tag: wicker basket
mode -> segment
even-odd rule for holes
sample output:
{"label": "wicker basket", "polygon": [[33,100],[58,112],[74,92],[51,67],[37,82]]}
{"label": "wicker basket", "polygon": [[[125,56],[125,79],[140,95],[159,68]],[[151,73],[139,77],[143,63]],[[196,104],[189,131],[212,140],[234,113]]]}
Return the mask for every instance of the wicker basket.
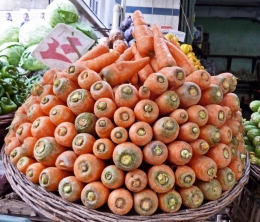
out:
{"label": "wicker basket", "polygon": [[250,172],[252,176],[253,176],[258,180],[260,180],[260,168],[252,164],[250,166]]}
{"label": "wicker basket", "polygon": [[55,221],[64,222],[70,222],[103,221],[101,222],[108,221],[110,222],[119,221],[129,222],[134,221],[164,222],[169,221],[202,221],[213,216],[222,209],[231,203],[240,193],[243,189],[245,184],[247,184],[249,178],[250,168],[249,158],[248,157],[243,177],[239,180],[232,190],[224,192],[220,198],[216,201],[207,202],[198,208],[194,209],[182,209],[177,212],[167,214],[160,212],[150,216],[138,216],[135,212],[131,212],[127,215],[121,216],[113,214],[105,207],[99,210],[100,211],[88,209],[80,203],[71,203],[59,197],[56,193],[48,192],[38,185],[32,183],[23,175],[17,170],[17,168],[10,163],[8,156],[6,156],[2,148],[2,158],[6,172],[6,176],[14,191],[28,204],[40,213],[49,218]]}
{"label": "wicker basket", "polygon": [[4,143],[4,138],[5,136],[8,132],[7,128],[9,127],[14,117],[14,113],[15,115],[14,111],[13,113],[11,113],[4,115],[0,115],[0,150],[1,148]]}

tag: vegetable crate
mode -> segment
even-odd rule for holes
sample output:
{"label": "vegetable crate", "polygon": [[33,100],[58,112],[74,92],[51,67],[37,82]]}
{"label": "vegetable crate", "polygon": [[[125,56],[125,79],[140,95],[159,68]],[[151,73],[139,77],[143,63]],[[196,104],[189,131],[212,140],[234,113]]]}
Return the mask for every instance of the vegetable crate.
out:
{"label": "vegetable crate", "polygon": [[8,113],[10,114],[2,115],[0,117],[0,150],[1,148],[4,143],[4,138],[5,136],[8,132],[7,128],[10,124],[13,119],[14,115],[14,113]]}
{"label": "vegetable crate", "polygon": [[231,220],[238,222],[258,222],[260,217],[260,181],[258,180],[254,177],[250,175],[248,184],[246,185],[238,197],[235,198],[231,206],[230,212],[228,213]]}

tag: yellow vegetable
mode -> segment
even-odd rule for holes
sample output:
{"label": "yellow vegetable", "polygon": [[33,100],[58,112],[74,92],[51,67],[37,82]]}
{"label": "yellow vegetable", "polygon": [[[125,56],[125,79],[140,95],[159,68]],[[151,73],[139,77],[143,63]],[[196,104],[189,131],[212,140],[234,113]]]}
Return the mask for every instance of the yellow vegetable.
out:
{"label": "yellow vegetable", "polygon": [[182,44],[181,46],[181,50],[185,53],[183,54],[188,54],[189,53],[191,48],[190,49],[190,45],[186,44]]}
{"label": "yellow vegetable", "polygon": [[194,52],[189,52],[189,54],[188,52],[186,56],[189,58],[196,57]]}

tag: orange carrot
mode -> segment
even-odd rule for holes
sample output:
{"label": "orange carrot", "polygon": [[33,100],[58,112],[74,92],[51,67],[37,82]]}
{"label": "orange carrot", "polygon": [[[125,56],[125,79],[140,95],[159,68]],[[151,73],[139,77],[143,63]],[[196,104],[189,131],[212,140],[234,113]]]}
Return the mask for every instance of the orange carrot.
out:
{"label": "orange carrot", "polygon": [[184,166],[177,166],[175,173],[175,177],[176,179],[175,183],[180,187],[189,187],[193,185],[195,181],[196,178],[195,173],[192,168],[188,167],[190,166],[182,165]]}
{"label": "orange carrot", "polygon": [[133,194],[134,200],[134,208],[135,210],[139,215],[146,216],[152,215],[157,210],[158,206],[158,198],[156,194],[153,190],[149,188],[146,188],[141,191]]}
{"label": "orange carrot", "polygon": [[141,12],[142,11],[136,10],[133,14],[133,21],[135,29],[134,30],[132,34],[133,34],[133,36],[136,41],[137,49],[141,56],[146,56],[152,54],[154,50],[154,42],[152,30],[148,27]]}
{"label": "orange carrot", "polygon": [[103,171],[102,170],[101,179],[102,183],[108,188],[111,189],[115,189],[119,188],[123,185],[125,180],[125,176],[123,170],[119,169],[117,166],[113,165],[108,165],[110,166],[105,167]]}
{"label": "orange carrot", "polygon": [[50,192],[51,191],[58,191],[58,186],[61,180],[66,177],[68,176],[72,176],[71,172],[64,171],[59,169],[55,167],[46,167],[41,173],[39,177],[39,183],[41,187]]}
{"label": "orange carrot", "polygon": [[66,70],[64,71],[60,71],[56,73],[55,74],[53,77],[53,83],[60,78],[67,78],[68,76],[67,75],[67,71]]}
{"label": "orange carrot", "polygon": [[94,105],[94,111],[95,115],[99,118],[104,117],[108,117],[106,118],[112,119],[115,112],[117,108],[117,107],[113,100],[112,100],[108,98],[101,98],[97,100]]}
{"label": "orange carrot", "polygon": [[78,63],[74,64],[73,64],[68,67],[67,72],[67,78],[74,82],[74,83],[78,83],[78,77],[81,73],[87,71],[87,73],[90,69],[84,64],[80,63],[76,64]]}
{"label": "orange carrot", "polygon": [[227,167],[231,169],[234,172],[236,180],[238,180],[242,177],[243,173],[243,167],[241,161],[237,160],[232,160],[228,166]]}
{"label": "orange carrot", "polygon": [[22,106],[24,109],[26,113],[27,113],[27,112],[29,108],[32,104],[39,103],[38,98],[38,96],[34,96],[32,95],[28,97],[22,105]]}
{"label": "orange carrot", "polygon": [[166,43],[169,49],[169,50],[176,62],[177,66],[181,67],[184,71],[187,77],[189,75],[196,70],[195,66],[192,63],[188,58],[181,50],[181,49],[177,47],[172,43],[166,40],[165,41]]}
{"label": "orange carrot", "polygon": [[197,179],[199,179],[203,181],[209,181],[215,177],[217,172],[217,165],[214,160],[206,156],[202,155],[203,156],[193,156],[191,159],[187,164],[188,166],[192,168],[195,173]]}
{"label": "orange carrot", "polygon": [[159,70],[160,70],[165,67],[171,67],[176,65],[176,61],[175,60],[171,54],[167,46],[163,36],[162,32],[157,24],[154,23],[152,28],[154,40],[154,49],[157,59],[157,66]]}
{"label": "orange carrot", "polygon": [[83,65],[84,65],[90,69],[96,72],[100,72],[103,68],[109,66],[111,64],[112,64],[119,58],[120,54],[120,53],[116,51],[112,51],[103,54],[90,60],[79,62],[77,62]]}
{"label": "orange carrot", "polygon": [[39,84],[40,85],[36,85],[36,84],[35,82],[34,87],[37,89],[35,90],[38,97],[38,102],[40,102],[43,97],[47,95],[52,95],[54,94],[53,89],[53,85],[48,84],[43,86]]}
{"label": "orange carrot", "polygon": [[[141,83],[145,83],[144,82],[148,76],[154,72],[154,71],[149,63],[144,67],[144,68],[138,71],[138,75],[141,82]],[[131,46],[132,54],[133,52],[135,60],[137,60],[143,58],[139,53],[136,46],[136,43],[132,43]]]}
{"label": "orange carrot", "polygon": [[142,69],[149,63],[150,59],[148,56],[144,58],[133,61],[125,61],[114,63],[102,69],[100,73],[102,79],[107,82],[113,87],[120,84],[124,83],[126,81],[131,78],[131,76],[138,72],[138,71]]}
{"label": "orange carrot", "polygon": [[12,128],[12,124],[11,126],[8,131],[9,132],[5,135],[4,140],[4,142],[7,144],[12,137],[13,139],[13,137],[17,139],[16,137],[16,133]]}
{"label": "orange carrot", "polygon": [[149,169],[148,174],[148,183],[151,189],[158,193],[163,193],[167,192],[173,188],[175,181],[175,175],[172,169],[167,165],[162,164],[160,165],[153,166]]}
{"label": "orange carrot", "polygon": [[219,132],[218,128],[212,125],[209,125],[207,124],[201,127],[200,128],[200,134],[198,138],[201,139],[205,140],[209,145],[211,147],[218,143],[220,141],[221,137],[220,130]]}
{"label": "orange carrot", "polygon": [[164,92],[168,89],[168,81],[166,77],[163,74],[159,73],[153,73],[149,75],[144,82],[143,85],[148,87],[150,89],[151,93],[155,95],[159,95]]}
{"label": "orange carrot", "polygon": [[179,133],[177,138],[178,140],[182,140],[188,142],[189,142],[193,141],[197,139],[200,133],[200,131],[199,126],[195,123],[189,122],[183,123],[185,124],[180,125],[179,129]]}
{"label": "orange carrot", "polygon": [[223,93],[223,95],[227,93],[228,93],[229,89],[229,82],[226,77],[219,75],[215,75],[217,76],[211,76],[211,84],[215,84],[219,86]]}
{"label": "orange carrot", "polygon": [[229,148],[226,144],[221,143],[217,143],[217,144],[210,148],[208,152],[205,155],[209,157],[213,160],[214,160],[217,165],[218,169],[223,168],[229,165],[229,164],[231,160],[231,152]]}
{"label": "orange carrot", "polygon": [[115,128],[114,124],[109,118],[105,117],[103,117],[99,118],[96,122],[95,126],[95,130],[97,134],[100,138],[110,138],[111,131]]}
{"label": "orange carrot", "polygon": [[232,138],[232,133],[231,129],[227,126],[223,125],[224,126],[219,127],[220,134],[221,136],[220,143],[229,144],[231,142]]}
{"label": "orange carrot", "polygon": [[41,173],[46,167],[46,166],[40,163],[37,162],[32,164],[27,167],[26,174],[25,174],[27,179],[31,181],[33,183],[38,184],[39,182],[39,177]]}
{"label": "orange carrot", "polygon": [[61,70],[53,68],[48,70],[44,73],[44,74],[41,80],[40,81],[41,84],[44,85],[49,84],[53,84],[53,77],[56,73],[61,71]]}
{"label": "orange carrot", "polygon": [[16,131],[16,137],[22,144],[24,140],[24,139],[28,137],[32,136],[31,127],[34,125],[31,123],[22,123]]}
{"label": "orange carrot", "polygon": [[84,205],[89,209],[96,209],[107,203],[110,191],[106,186],[101,183],[103,182],[95,181],[94,182],[88,183],[83,189],[81,193],[81,200]]}
{"label": "orange carrot", "polygon": [[176,165],[184,165],[188,163],[192,157],[192,149],[190,145],[186,142],[182,141],[174,141],[167,145],[168,149],[168,161]]}
{"label": "orange carrot", "polygon": [[113,46],[111,47],[113,47],[113,51],[116,51],[120,53],[120,55],[124,53],[124,52],[128,47],[128,43],[127,45],[126,41],[119,39],[118,39],[113,42]]}
{"label": "orange carrot", "polygon": [[44,96],[40,102],[40,107],[43,112],[47,115],[49,115],[50,111],[54,106],[59,105],[65,105],[65,102],[64,102],[54,95],[46,95],[45,98]]}
{"label": "orange carrot", "polygon": [[94,111],[94,107],[95,101],[91,94],[88,90],[82,89],[78,89],[73,91],[68,95],[67,104],[67,105],[72,112],[76,115],[77,115],[83,112],[92,112]]}
{"label": "orange carrot", "polygon": [[89,183],[100,179],[101,178],[101,174],[105,167],[105,162],[92,154],[81,154],[76,160],[74,164],[74,173],[77,179],[85,183]]}
{"label": "orange carrot", "polygon": [[133,198],[131,193],[127,190],[123,188],[113,190],[109,195],[108,200],[108,206],[111,211],[115,214],[120,215],[124,215],[126,214],[132,209],[133,205]]}
{"label": "orange carrot", "polygon": [[131,76],[131,77],[127,82],[134,86],[138,89],[139,89],[139,78],[138,73],[135,73],[135,74]]}
{"label": "orange carrot", "polygon": [[78,62],[90,60],[95,58],[101,55],[109,52],[109,48],[106,45],[102,44],[98,44],[95,46],[90,50],[79,58],[77,62],[76,60],[76,64]]}
{"label": "orange carrot", "polygon": [[31,157],[29,158],[34,158],[34,147],[38,139],[37,139],[34,137],[28,137],[26,138],[25,138],[21,146],[22,154],[23,152],[24,156]]}
{"label": "orange carrot", "polygon": [[192,82],[186,82],[183,84],[174,91],[178,94],[178,95],[180,99],[180,107],[186,108],[197,104],[201,97],[201,91],[198,85]]}
{"label": "orange carrot", "polygon": [[229,88],[228,92],[230,93],[234,91],[235,91],[237,84],[237,78],[231,73],[226,72],[224,73],[219,74],[219,76],[224,76],[229,82]]}
{"label": "orange carrot", "polygon": [[116,61],[116,62],[127,61],[131,61],[134,57],[134,53],[132,51],[131,47],[130,47],[126,49],[119,57]]}
{"label": "orange carrot", "polygon": [[206,90],[204,89],[208,88],[211,83],[211,75],[205,70],[197,70],[193,72],[190,75],[185,78],[185,81],[192,82],[196,83],[200,88],[202,90]]}
{"label": "orange carrot", "polygon": [[62,199],[64,199],[70,202],[75,202],[81,199],[81,193],[84,187],[84,183],[83,183],[80,181],[74,176],[69,176],[64,178],[60,181],[58,188],[59,193]]}
{"label": "orange carrot", "polygon": [[221,105],[214,104],[210,104],[203,107],[207,110],[208,116],[208,120],[207,124],[217,126],[215,127],[219,127],[221,126],[225,123],[226,119],[225,112]]}
{"label": "orange carrot", "polygon": [[159,114],[160,116],[164,116],[171,113],[171,112],[175,110],[179,107],[180,103],[180,99],[176,92],[175,92],[171,90],[167,90],[159,95],[155,100],[155,102],[158,106],[159,110]]}
{"label": "orange carrot", "polygon": [[227,106],[222,106],[225,112],[226,120],[230,119],[232,115],[231,109]]}
{"label": "orange carrot", "polygon": [[224,167],[226,168],[218,169],[217,173],[217,177],[216,179],[218,180],[221,185],[223,191],[231,190],[234,186],[236,182],[235,174],[234,173],[229,167]]}
{"label": "orange carrot", "polygon": [[26,114],[25,110],[23,106],[21,106],[18,108],[17,109],[15,113],[15,115],[20,114]]}
{"label": "orange carrot", "polygon": [[11,129],[15,132],[22,123],[30,122],[30,120],[28,118],[27,114],[19,114],[15,115],[11,123]]}
{"label": "orange carrot", "polygon": [[157,63],[157,59],[156,55],[152,55],[151,57],[150,55],[150,65],[152,69],[153,70],[155,71],[153,72],[158,72],[159,71],[158,68]]}
{"label": "orange carrot", "polygon": [[52,136],[52,137],[54,136],[54,132],[56,127],[51,121],[49,116],[40,116],[42,117],[38,117],[32,124],[31,129],[31,135],[36,138],[39,139],[43,137]]}
{"label": "orange carrot", "polygon": [[177,66],[173,66],[171,67],[165,67],[158,71],[159,73],[163,74],[167,78],[169,85],[170,88],[175,89],[182,85],[185,81],[186,76],[182,68],[181,68]]}
{"label": "orange carrot", "polygon": [[13,149],[17,148],[15,147],[19,147],[23,144],[18,140],[18,138],[14,136],[15,137],[11,137],[6,143],[6,144],[4,148],[5,150],[5,154],[9,156]]}
{"label": "orange carrot", "polygon": [[78,133],[76,129],[74,124],[69,122],[64,122],[60,124],[56,127],[56,128],[54,132],[54,136],[57,142],[63,146],[68,147],[72,147],[72,142],[74,138]]}
{"label": "orange carrot", "polygon": [[113,161],[116,166],[121,169],[125,171],[128,171],[136,169],[141,165],[143,158],[143,154],[141,149],[135,144],[131,142],[123,142],[125,143],[118,144],[115,148],[113,152]]}
{"label": "orange carrot", "polygon": [[203,106],[211,104],[220,104],[222,100],[223,96],[223,94],[219,86],[214,84],[210,84],[210,86],[204,90],[202,91],[200,100],[198,101],[198,105],[202,105]]}
{"label": "orange carrot", "polygon": [[138,91],[133,85],[129,84],[122,84],[116,89],[115,96],[115,102],[118,107],[128,107],[132,109],[133,109],[139,100]]}
{"label": "orange carrot", "polygon": [[204,196],[202,192],[197,186],[193,185],[187,188],[183,188],[181,187],[177,189],[178,194],[179,193],[182,198],[182,203],[185,207],[190,208],[196,208],[200,206],[203,202],[204,200]]}
{"label": "orange carrot", "polygon": [[175,140],[177,138],[179,131],[179,126],[178,124],[173,118],[169,117],[162,117],[155,122],[152,128],[153,128],[153,135],[154,139],[158,140],[166,144],[171,142]]}
{"label": "orange carrot", "polygon": [[126,142],[128,138],[128,132],[125,128],[121,127],[114,127],[111,131],[110,135],[110,139],[116,144],[120,144]]}
{"label": "orange carrot", "polygon": [[36,160],[25,156],[23,156],[23,157],[18,160],[20,161],[18,161],[16,166],[17,168],[22,174],[26,174],[26,169],[27,171],[28,166],[34,163],[36,163]]}
{"label": "orange carrot", "polygon": [[111,84],[110,86],[107,82],[100,80],[102,81],[98,81],[91,85],[90,92],[92,96],[95,100],[97,100],[101,98],[109,98],[113,100],[114,100],[113,89],[112,91]]}
{"label": "orange carrot", "polygon": [[146,145],[152,140],[153,136],[152,128],[148,123],[141,121],[135,123],[130,127],[129,132],[129,136],[132,142],[137,145],[140,146],[144,146]]}
{"label": "orange carrot", "polygon": [[145,99],[149,99],[150,95],[150,93],[151,93],[149,88],[146,86],[142,85],[139,89],[138,91],[139,99],[141,100]]}
{"label": "orange carrot", "polygon": [[78,155],[89,153],[92,153],[92,148],[96,140],[94,136],[90,134],[86,133],[78,133],[74,138],[72,144],[72,148],[74,152]]}
{"label": "orange carrot", "polygon": [[169,213],[173,213],[179,210],[182,204],[182,199],[179,193],[173,189],[165,193],[158,194],[159,208],[164,212]]}
{"label": "orange carrot", "polygon": [[94,155],[100,159],[107,160],[111,158],[112,158],[113,153],[115,146],[115,144],[110,139],[106,138],[100,138],[95,141],[92,147],[93,147],[93,151]]}
{"label": "orange carrot", "polygon": [[22,158],[24,156],[22,152],[21,147],[17,147],[13,149],[10,154],[10,161],[15,167],[20,158]]}
{"label": "orange carrot", "polygon": [[83,71],[79,74],[78,79],[78,81],[77,79],[79,86],[83,89],[90,90],[92,84],[93,84],[98,81],[102,80],[101,79],[100,75],[96,72],[92,70],[88,69],[87,69]]}
{"label": "orange carrot", "polygon": [[179,125],[185,123],[188,119],[188,114],[186,110],[182,109],[177,109],[173,111],[169,114],[169,118],[170,117],[176,120],[176,121]]}
{"label": "orange carrot", "polygon": [[131,126],[135,121],[135,114],[133,110],[127,107],[120,107],[115,111],[113,119],[116,125],[122,127],[127,128]]}
{"label": "orange carrot", "polygon": [[239,110],[240,106],[240,101],[238,97],[235,93],[228,93],[224,95],[222,100],[219,105],[224,106],[228,106],[230,109],[232,113],[237,112]]}
{"label": "orange carrot", "polygon": [[56,106],[52,107],[49,113],[49,116],[52,123],[57,126],[63,122],[69,122],[74,123],[74,122],[76,118],[75,114],[66,106],[64,105],[54,105]]}
{"label": "orange carrot", "polygon": [[43,112],[39,103],[34,103],[36,104],[31,105],[27,112],[28,120],[29,118],[30,122],[34,122],[38,117],[42,116],[46,116],[47,115]]}
{"label": "orange carrot", "polygon": [[229,127],[230,128],[232,132],[232,136],[235,136],[239,133],[241,125],[238,121],[235,121],[231,119],[230,119],[226,120],[226,121],[224,125]]}
{"label": "orange carrot", "polygon": [[59,169],[71,172],[73,172],[73,167],[76,160],[78,156],[73,152],[73,151],[70,150],[66,151],[60,154],[57,158],[55,164],[55,166]]}
{"label": "orange carrot", "polygon": [[186,109],[188,116],[188,121],[191,122],[195,123],[200,127],[207,124],[208,120],[208,112],[203,106],[197,105],[193,105]]}
{"label": "orange carrot", "polygon": [[78,132],[81,133],[88,133],[92,135],[96,135],[95,128],[96,123],[98,119],[95,115],[95,114],[87,112],[85,112],[78,115],[75,120],[75,126]]}
{"label": "orange carrot", "polygon": [[157,119],[159,115],[159,109],[157,104],[151,100],[147,99],[143,99],[145,100],[141,100],[135,105],[134,109],[134,113],[137,120],[140,121],[146,122],[149,124],[150,124],[154,123]]}
{"label": "orange carrot", "polygon": [[125,184],[128,189],[133,192],[139,192],[141,191],[147,186],[148,180],[146,173],[143,170],[139,169],[133,169],[135,170],[128,171],[125,176]]}
{"label": "orange carrot", "polygon": [[205,140],[201,139],[196,139],[196,140],[189,142],[189,144],[192,148],[193,157],[195,155],[203,155],[208,152],[209,148],[209,145]]}
{"label": "orange carrot", "polygon": [[58,143],[57,142],[54,137],[43,137],[37,141],[34,147],[34,156],[36,160],[46,166],[55,166],[55,162],[58,156],[62,153],[68,149],[64,147]]}
{"label": "orange carrot", "polygon": [[66,103],[68,97],[71,92],[79,88],[78,85],[71,81],[70,79],[66,78],[62,78],[55,80],[53,86],[53,91],[56,96],[61,100]]}

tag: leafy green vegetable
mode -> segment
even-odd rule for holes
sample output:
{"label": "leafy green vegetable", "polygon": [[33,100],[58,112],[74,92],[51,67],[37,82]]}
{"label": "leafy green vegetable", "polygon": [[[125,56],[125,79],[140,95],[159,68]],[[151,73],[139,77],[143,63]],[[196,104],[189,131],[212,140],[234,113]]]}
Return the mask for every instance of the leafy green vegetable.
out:
{"label": "leafy green vegetable", "polygon": [[66,24],[70,23],[77,22],[79,18],[77,9],[70,1],[66,0],[56,0],[47,6],[45,14],[46,20],[52,27],[54,27],[59,23],[66,23]]}
{"label": "leafy green vegetable", "polygon": [[97,43],[98,43],[98,39],[96,34],[92,28],[86,23],[81,21],[78,22],[67,24],[79,30],[92,39]]}
{"label": "leafy green vegetable", "polygon": [[32,71],[41,70],[47,68],[45,65],[33,57],[31,54],[37,46],[38,44],[31,46],[26,49],[23,53],[20,60],[19,65],[21,68]]}
{"label": "leafy green vegetable", "polygon": [[7,42],[19,42],[19,34],[20,28],[15,26],[9,22],[7,23],[6,23],[1,26],[0,33],[0,45]]}
{"label": "leafy green vegetable", "polygon": [[9,43],[5,43],[0,46],[0,57],[2,56],[6,56],[7,59],[6,59],[10,65],[18,66],[20,59],[22,54],[25,49],[23,45],[21,43],[15,42],[7,42]]}
{"label": "leafy green vegetable", "polygon": [[30,21],[24,24],[20,29],[19,38],[19,42],[23,44],[25,48],[40,43],[41,40],[45,37],[51,32],[53,28],[46,22],[37,20],[38,21]]}

